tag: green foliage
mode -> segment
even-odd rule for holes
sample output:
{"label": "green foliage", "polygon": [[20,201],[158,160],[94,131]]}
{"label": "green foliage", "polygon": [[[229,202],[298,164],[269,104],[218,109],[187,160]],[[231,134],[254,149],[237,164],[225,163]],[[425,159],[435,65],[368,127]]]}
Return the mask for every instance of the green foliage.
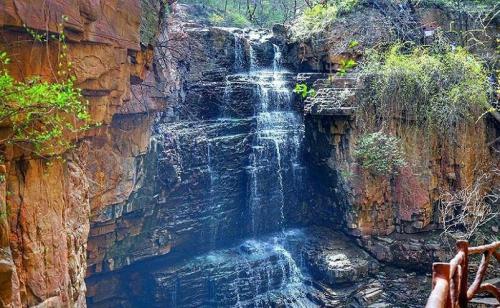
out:
{"label": "green foliage", "polygon": [[364,72],[373,79],[370,88],[373,92],[371,103],[376,106],[376,116],[389,122],[394,116],[413,121],[430,129],[428,132],[447,133],[451,136],[456,126],[462,123],[470,123],[475,121],[482,113],[490,108],[488,94],[490,90],[487,74],[481,63],[472,55],[461,48],[434,51],[423,47],[405,49],[403,45],[396,44],[385,53],[373,52],[364,68]]}
{"label": "green foliage", "polygon": [[247,27],[251,25],[251,22],[243,15],[236,12],[229,12],[225,13],[227,14],[219,13],[212,13],[209,18],[210,23],[217,26],[230,26],[242,28]]}
{"label": "green foliage", "polygon": [[231,12],[228,14],[229,18],[229,24],[230,22],[233,26],[242,28],[247,27],[251,25],[251,23],[243,14],[236,12]]}
{"label": "green foliage", "polygon": [[346,60],[341,60],[340,63],[339,71],[338,72],[340,76],[344,76],[351,70],[356,67],[358,63],[353,59],[348,59]]}
{"label": "green foliage", "polygon": [[293,92],[301,96],[302,99],[305,99],[310,96],[314,97],[316,95],[316,91],[312,88],[310,88],[304,83],[300,83],[296,84],[294,89]]}
{"label": "green foliage", "polygon": [[[10,127],[10,132],[6,138],[0,141],[0,143],[17,144],[29,143],[33,145],[36,153],[53,154],[70,147],[70,143],[67,139],[71,133],[76,133],[88,128],[87,123],[89,119],[88,104],[83,99],[80,89],[76,88],[74,84],[76,78],[70,75],[71,64],[67,59],[67,47],[64,41],[64,35],[61,31],[57,38],[61,44],[60,48],[59,61],[57,74],[59,78],[59,82],[48,82],[43,80],[38,76],[31,76],[21,81],[15,80],[8,71],[9,57],[5,51],[0,51],[0,125]],[[47,37],[43,37],[38,34],[33,38],[40,42],[48,41]]]}
{"label": "green foliage", "polygon": [[[0,200],[0,219],[3,219],[8,218],[11,214],[11,208],[9,204],[7,203],[5,203]],[[8,196],[12,194],[11,192],[7,191],[6,194],[6,196]]]}
{"label": "green foliage", "polygon": [[380,175],[384,176],[398,173],[398,170],[406,165],[403,152],[401,149],[400,142],[397,138],[383,134],[382,132],[377,132],[375,133],[367,134],[360,137],[355,147],[354,156],[359,162],[363,168],[368,170],[375,175]]}
{"label": "green foliage", "polygon": [[339,17],[352,11],[358,4],[358,0],[338,0],[326,5],[322,4],[317,4],[310,8],[305,9],[301,16],[297,20],[292,27],[292,37],[296,40],[303,40],[308,38],[313,34],[321,32],[325,30]]}
{"label": "green foliage", "polygon": [[210,9],[216,11],[210,14],[209,19],[212,24],[220,26],[245,27],[254,25],[261,26],[270,26],[276,23],[283,23],[287,20],[293,17],[292,11],[295,0],[264,0],[256,2],[248,2],[245,0],[184,0],[180,0],[179,3],[202,5]]}
{"label": "green foliage", "polygon": [[[157,9],[157,2],[146,0],[141,0],[141,6],[142,12],[141,16],[140,33],[140,38],[141,43],[149,44],[153,44],[155,39],[159,21],[160,15]],[[165,1],[164,6],[164,10],[165,14],[168,14],[169,6]]]}
{"label": "green foliage", "polygon": [[360,43],[358,42],[360,41],[354,40],[350,42],[348,46],[348,48],[352,49],[358,46],[359,46]]}
{"label": "green foliage", "polygon": [[[0,183],[1,183],[5,182],[6,178],[6,174],[5,166],[2,165],[5,163],[5,159],[3,155],[0,155]],[[1,207],[1,203],[0,205]]]}
{"label": "green foliage", "polygon": [[[274,24],[284,24],[292,21],[296,26],[304,20],[308,23],[305,27],[304,37],[308,37],[307,32],[309,28],[313,28],[317,24],[327,24],[338,16],[350,11],[354,5],[355,6],[359,0],[330,0],[328,6],[321,4],[323,0],[261,0],[257,1],[241,0],[179,0],[178,2],[186,4],[195,4],[205,7],[209,13],[208,19],[213,24],[221,26],[227,26],[244,27],[251,26],[268,27]],[[302,17],[297,21],[295,20],[298,15]],[[323,22],[322,18],[328,19]],[[219,17],[222,16],[223,20]]]}
{"label": "green foliage", "polygon": [[212,24],[220,26],[224,24],[225,20],[224,16],[221,15],[216,13],[212,13],[209,18],[209,19]]}
{"label": "green foliage", "polygon": [[339,173],[342,179],[344,179],[344,181],[346,181],[353,177],[354,175],[352,171],[347,168],[342,168]]}

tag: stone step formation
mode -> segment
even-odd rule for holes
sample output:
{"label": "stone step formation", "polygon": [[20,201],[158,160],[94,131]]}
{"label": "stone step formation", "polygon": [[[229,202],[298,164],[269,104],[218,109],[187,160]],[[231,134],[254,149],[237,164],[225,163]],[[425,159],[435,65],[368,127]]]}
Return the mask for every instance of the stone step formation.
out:
{"label": "stone step formation", "polygon": [[355,105],[357,92],[361,86],[360,76],[353,74],[348,74],[345,76],[340,76],[337,74],[300,74],[297,78],[298,82],[306,83],[312,84],[312,89],[317,89],[314,95],[310,95],[304,102],[304,113],[314,116],[342,116],[351,117],[357,108]]}

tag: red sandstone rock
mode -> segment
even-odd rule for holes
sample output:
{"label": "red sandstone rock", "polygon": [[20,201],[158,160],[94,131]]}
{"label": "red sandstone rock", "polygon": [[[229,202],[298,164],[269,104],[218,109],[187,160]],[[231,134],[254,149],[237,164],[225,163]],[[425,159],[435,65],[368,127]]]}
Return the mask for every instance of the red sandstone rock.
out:
{"label": "red sandstone rock", "polygon": [[[103,123],[101,127],[74,138],[88,138],[75,155],[69,154],[63,155],[68,161],[32,158],[24,151],[8,149],[8,165],[7,190],[11,193],[6,199],[11,215],[0,215],[0,306],[15,307],[41,305],[53,307],[85,307],[86,244],[89,230],[90,204],[94,207],[102,207],[126,199],[133,189],[135,167],[134,156],[143,153],[147,146],[149,122],[128,121],[110,128],[114,113],[128,114],[145,111],[132,105],[138,101],[132,99],[130,79],[138,88],[147,74],[152,56],[152,50],[141,51],[139,29],[141,21],[140,0],[6,0],[0,2],[0,50],[6,50],[12,60],[9,70],[17,78],[38,74],[48,81],[55,80],[54,68],[57,64],[58,46],[54,43],[34,43],[22,25],[41,31],[58,32],[62,22],[68,39],[68,58],[73,64],[78,86],[89,101],[92,121]],[[5,211],[5,185],[0,182],[0,211]],[[63,14],[68,19],[63,22]]]}
{"label": "red sandstone rock", "polygon": [[81,167],[72,162],[55,161],[51,163],[40,160],[25,160],[11,166],[7,188],[10,194],[7,198],[11,213],[9,217],[10,231],[10,246],[19,281],[18,289],[12,291],[20,293],[20,303],[17,299],[12,302],[14,307],[35,305],[47,300],[59,306],[74,304],[81,306],[85,303],[85,286],[83,280],[85,273],[86,242],[89,226],[85,219],[89,216],[88,195],[88,185],[85,180]]}
{"label": "red sandstone rock", "polygon": [[[115,0],[49,0],[7,0],[0,3],[0,25],[19,27],[23,27],[23,24],[30,28],[43,31],[58,32],[60,23],[64,23],[65,29],[70,30],[69,36],[71,40],[108,44],[134,50],[139,50],[139,38],[138,31],[141,19],[140,1],[134,0],[119,1]],[[63,16],[67,16],[67,20],[63,22]]]}

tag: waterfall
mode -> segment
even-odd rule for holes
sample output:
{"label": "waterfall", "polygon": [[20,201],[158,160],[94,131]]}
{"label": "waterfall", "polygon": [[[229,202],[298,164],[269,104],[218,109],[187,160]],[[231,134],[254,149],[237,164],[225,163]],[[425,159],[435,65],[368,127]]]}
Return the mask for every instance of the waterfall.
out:
{"label": "waterfall", "polygon": [[258,68],[258,64],[257,57],[255,51],[253,47],[250,42],[249,46],[249,50],[250,64],[250,73]]}
{"label": "waterfall", "polygon": [[223,118],[227,116],[227,106],[229,106],[229,103],[231,98],[232,92],[232,88],[231,83],[228,76],[226,76],[225,79],[224,93],[222,102],[223,104],[220,109],[221,109],[221,117]]}
{"label": "waterfall", "polygon": [[[224,44],[210,35],[201,37],[212,55],[217,51],[215,59],[193,57],[182,81],[183,92],[172,112],[159,115],[154,124],[150,150],[142,161],[144,173],[133,181],[145,182],[126,205],[134,208],[123,222],[134,224],[137,218],[141,219],[139,233],[131,235],[132,243],[126,239],[111,246],[120,250],[118,255],[109,252],[120,263],[123,251],[129,267],[110,273],[118,288],[111,290],[112,303],[121,303],[136,307],[317,307],[317,300],[323,299],[307,269],[316,261],[311,259],[307,249],[314,244],[306,233],[294,232],[286,227],[295,223],[296,202],[301,199],[301,150],[304,131],[301,113],[294,108],[292,90],[297,75],[285,70],[285,54],[278,45],[272,45],[272,34],[261,30],[233,32],[238,30],[228,29],[224,36]],[[90,298],[95,307],[108,304],[107,291],[97,287],[99,294]],[[226,30],[217,28],[217,35]]]}
{"label": "waterfall", "polygon": [[[286,239],[280,236],[265,240],[249,240],[242,244],[245,249],[251,251],[250,255],[244,252],[240,256],[240,260],[235,263],[236,272],[245,273],[236,279],[232,285],[235,290],[237,300],[237,304],[245,307],[252,306],[267,306],[256,304],[267,297],[268,293],[278,292],[287,294],[287,292],[301,290],[302,285],[304,278],[293,257],[283,246]],[[241,297],[245,294],[252,293],[252,298],[242,301]],[[304,293],[297,292],[297,298],[303,297]],[[299,303],[297,306],[302,307]],[[310,307],[310,304],[305,307]]]}
{"label": "waterfall", "polygon": [[244,48],[244,43],[243,39],[240,34],[236,33],[234,33],[234,52],[235,54],[234,59],[235,57],[234,65],[234,69],[236,72],[240,72],[243,70],[244,66],[244,55],[245,57]]}
{"label": "waterfall", "polygon": [[[249,230],[255,235],[283,229],[285,227],[287,206],[298,199],[296,193],[300,184],[301,173],[300,151],[303,134],[303,126],[301,116],[293,110],[290,80],[291,74],[282,68],[282,51],[278,45],[272,44],[273,55],[272,60],[267,69],[262,68],[267,59],[259,59],[256,51],[255,42],[244,38],[241,34],[234,33],[235,69],[238,74],[226,76],[218,121],[234,117],[233,107],[238,101],[239,93],[247,87],[254,90],[253,104],[255,127],[253,131],[253,140],[249,157],[249,165],[246,169],[248,174],[248,189],[247,200],[250,217]],[[246,74],[239,71],[243,66],[245,55],[248,55],[249,70]],[[243,50],[248,45],[248,51]]]}
{"label": "waterfall", "polygon": [[274,72],[278,72],[281,69],[282,55],[280,48],[275,44],[273,44],[274,53],[273,66],[273,70]]}
{"label": "waterfall", "polygon": [[[268,293],[278,292],[286,297],[293,298],[295,307],[311,307],[311,303],[301,293],[304,277],[294,258],[302,259],[301,253],[290,253],[285,246],[287,230],[285,232],[287,207],[299,198],[297,192],[301,186],[301,171],[300,151],[303,134],[303,125],[301,116],[294,109],[288,72],[282,68],[282,53],[278,45],[273,44],[272,70],[264,69],[258,64],[266,62],[259,60],[253,45],[249,44],[249,73],[226,77],[223,101],[226,106],[235,98],[231,97],[232,86],[242,82],[250,83],[254,88],[254,110],[255,129],[247,171],[249,175],[247,195],[250,215],[250,227],[252,234],[256,236],[270,231],[282,231],[273,241],[249,240],[246,244],[252,252],[252,258],[265,256],[271,252],[274,257],[261,265],[262,270],[249,260],[241,263],[236,271],[245,273],[244,278],[238,278],[232,283],[237,301],[236,306],[266,306]],[[253,293],[252,299],[245,299],[245,294]],[[243,45],[235,36],[235,44]],[[235,46],[235,53],[243,53]],[[240,61],[239,56],[235,55],[235,60]],[[235,67],[241,67],[239,61]]]}
{"label": "waterfall", "polygon": [[217,237],[218,232],[219,222],[217,214],[220,206],[215,198],[216,194],[215,188],[217,176],[214,172],[212,164],[212,148],[211,141],[207,139],[207,158],[208,162],[207,167],[210,179],[209,196],[209,200],[211,204],[212,211],[211,220],[209,226],[208,235],[211,246],[215,248]]}
{"label": "waterfall", "polygon": [[[298,198],[292,194],[297,191],[288,186],[295,186],[295,170],[300,164],[299,157],[302,135],[302,122],[300,116],[292,109],[292,101],[291,90],[287,83],[286,76],[287,72],[281,68],[282,55],[278,46],[273,44],[274,54],[272,71],[254,69],[251,73],[257,87],[256,92],[256,132],[251,155],[249,205],[251,215],[252,233],[257,234],[268,231],[284,228],[286,219],[286,208],[287,199],[293,200]],[[250,55],[255,54],[251,50]]]}

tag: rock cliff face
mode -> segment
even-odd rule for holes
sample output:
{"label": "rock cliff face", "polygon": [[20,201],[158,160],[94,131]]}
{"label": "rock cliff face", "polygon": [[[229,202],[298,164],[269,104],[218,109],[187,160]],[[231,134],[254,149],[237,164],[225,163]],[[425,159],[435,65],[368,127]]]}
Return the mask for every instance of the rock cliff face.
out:
{"label": "rock cliff face", "polygon": [[[346,227],[351,230],[353,235],[387,235],[396,231],[400,233],[413,233],[426,230],[434,222],[435,204],[439,197],[439,193],[470,185],[479,173],[483,172],[495,165],[496,159],[494,152],[488,145],[495,138],[494,123],[489,119],[479,122],[473,127],[462,127],[457,129],[457,147],[435,135],[428,140],[424,131],[412,125],[399,125],[396,119],[389,130],[401,139],[408,161],[414,162],[411,166],[407,166],[393,178],[372,175],[356,165],[352,155],[356,140],[369,123],[356,111],[363,94],[362,83],[357,75],[337,78],[332,85],[323,78],[313,82],[318,90],[318,95],[306,103],[307,125],[310,160],[317,168],[327,167],[332,173],[324,174],[333,180],[326,182],[331,196],[335,196],[334,189],[341,189],[347,183],[349,192],[341,191],[341,194],[352,199],[345,201],[351,204],[352,210],[345,218]],[[299,78],[307,81],[313,77],[326,78],[323,74],[305,74]],[[367,130],[377,130],[376,125]],[[338,105],[342,99],[345,106]],[[414,147],[419,143],[422,147]],[[355,115],[360,115],[356,120]]]}
{"label": "rock cliff face", "polygon": [[[0,49],[7,51],[12,61],[9,69],[13,75],[19,77],[38,75],[47,80],[52,80],[58,52],[54,43],[34,43],[32,37],[26,33],[25,27],[38,31],[58,32],[62,22],[68,41],[69,59],[73,63],[77,86],[83,89],[84,96],[89,101],[92,121],[103,125],[76,138],[83,141],[73,153],[63,155],[64,159],[40,158],[32,157],[28,151],[9,147],[2,150],[6,159],[6,177],[0,193],[1,204],[0,306],[15,307],[40,305],[53,307],[68,306],[82,307],[86,305],[84,279],[86,271],[87,241],[91,208],[98,208],[128,197],[134,184],[135,156],[145,152],[148,142],[152,112],[162,104],[163,100],[144,99],[139,102],[137,93],[145,92],[150,74],[152,51],[140,43],[140,26],[154,32],[158,24],[141,22],[141,3],[135,0],[123,1],[36,1],[8,0],[0,2]],[[143,1],[157,10],[148,11],[152,15],[158,14],[163,2]]]}
{"label": "rock cliff face", "polygon": [[[354,146],[363,132],[377,131],[381,128],[364,116],[367,112],[357,112],[370,81],[354,73],[331,80],[327,71],[339,69],[341,59],[350,58],[360,59],[363,49],[373,46],[374,42],[391,41],[391,33],[395,34],[397,27],[388,15],[383,17],[375,7],[364,7],[347,18],[337,21],[328,35],[321,40],[328,43],[312,45],[306,41],[299,45],[299,56],[303,59],[302,67],[312,72],[299,75],[298,81],[306,83],[317,90],[317,97],[305,101],[306,146],[307,160],[316,176],[310,202],[317,212],[330,219],[322,223],[345,229],[349,234],[358,237],[358,242],[380,260],[423,270],[428,269],[432,262],[447,257],[439,245],[438,232],[431,232],[439,228],[437,218],[438,213],[437,204],[441,193],[450,192],[471,185],[478,176],[498,165],[498,144],[494,144],[498,137],[498,125],[492,117],[485,117],[472,126],[462,125],[456,128],[456,140],[449,140],[434,134],[429,137],[424,129],[395,117],[385,130],[401,139],[404,151],[410,164],[393,177],[374,176],[358,165],[352,155]],[[450,23],[450,17],[440,9],[421,8],[414,13],[414,19],[407,21],[412,23],[445,27]],[[359,41],[359,47],[348,48],[349,40]],[[477,50],[479,54],[487,58],[492,50]],[[375,29],[365,36],[362,30],[371,25]],[[434,37],[421,35],[423,40],[431,41]],[[493,31],[497,25],[493,24],[487,31]],[[491,43],[485,37],[487,47]]]}
{"label": "rock cliff face", "polygon": [[[0,3],[0,50],[7,50],[14,61],[10,68],[16,77],[38,74],[52,81],[51,65],[57,54],[54,45],[33,43],[23,26],[42,31],[55,31],[62,21],[68,34],[69,56],[74,65],[77,83],[90,103],[92,120],[103,125],[75,138],[78,146],[60,159],[32,157],[26,149],[3,148],[7,162],[0,164],[0,173],[7,176],[0,184],[0,306],[11,307],[35,306],[152,307],[227,306],[366,306],[372,304],[415,304],[401,284],[423,300],[420,289],[430,286],[430,279],[381,267],[377,260],[426,271],[434,260],[445,257],[432,233],[420,233],[434,229],[436,192],[470,184],[483,162],[496,160],[486,145],[499,134],[485,121],[471,130],[457,130],[459,148],[432,138],[429,142],[406,126],[393,126],[391,132],[401,137],[406,151],[416,163],[393,179],[375,178],[354,164],[351,150],[360,133],[353,106],[362,94],[363,82],[354,75],[328,80],[327,72],[337,69],[344,58],[360,58],[365,47],[393,39],[394,22],[374,7],[366,7],[341,21],[321,44],[288,44],[284,28],[276,27],[271,31],[233,29],[205,26],[202,8],[177,5],[169,18],[160,17],[166,1],[37,1],[9,0]],[[314,85],[319,94],[303,106],[291,91],[296,81]],[[419,12],[426,22],[441,21],[439,11]],[[358,39],[362,48],[347,48],[351,39]],[[427,141],[432,151],[414,146]],[[350,104],[339,109],[338,101]]]}
{"label": "rock cliff face", "polygon": [[[192,8],[178,5],[169,19],[167,30],[160,38],[175,43],[156,50],[158,66],[171,67],[170,71],[178,72],[180,92],[176,104],[172,105],[156,119],[148,153],[140,159],[136,189],[128,200],[94,211],[89,239],[88,304],[94,307],[123,306],[174,307],[252,305],[263,306],[276,305],[303,306],[328,305],[333,306],[347,302],[354,291],[365,286],[365,278],[379,266],[376,261],[339,234],[328,236],[328,231],[311,229],[289,230],[290,226],[308,222],[309,208],[303,206],[304,189],[308,175],[302,163],[303,126],[301,112],[292,95],[295,74],[286,71],[288,48],[283,37],[268,31],[243,31],[235,29],[207,27],[190,21]],[[349,290],[337,291],[328,289],[333,285],[351,284]]]}
{"label": "rock cliff face", "polygon": [[[263,92],[286,105],[289,97],[277,98],[280,90],[266,84],[273,81],[273,73],[264,76],[247,74],[252,66],[272,69],[275,52],[272,41],[277,42],[269,32],[253,33],[254,38],[240,30],[204,27],[189,20],[191,8],[179,5],[161,36],[157,52],[156,66],[174,72],[178,72],[181,91],[177,99],[177,104],[171,106],[154,122],[154,130],[149,151],[140,162],[140,172],[137,176],[137,189],[129,200],[117,200],[113,206],[96,209],[89,241],[89,274],[104,272],[121,268],[143,259],[159,255],[204,251],[255,233],[275,230],[276,225],[267,220],[255,225],[248,223],[250,198],[249,194],[254,140],[258,123],[255,115],[258,111]],[[288,193],[279,191],[277,178],[270,178],[268,184],[262,182],[261,187],[272,185],[263,194],[262,199],[285,204],[294,203],[295,187],[285,187]],[[280,213],[279,208],[266,203],[261,205],[262,213],[255,213],[270,220],[290,213]],[[271,139],[283,152],[283,163],[289,160],[289,155],[299,155],[299,150],[288,154],[286,140]],[[278,85],[290,89],[293,75],[282,73]],[[283,128],[287,134],[282,139],[292,138],[301,131],[291,125]],[[284,181],[288,181],[292,174],[284,164],[282,175]],[[262,172],[276,167],[263,165]],[[275,153],[261,155],[274,155],[270,159],[277,160]]]}
{"label": "rock cliff face", "polygon": [[[358,238],[360,245],[364,247],[381,261],[390,262],[409,268],[428,269],[434,261],[447,259],[439,240],[440,228],[438,218],[438,202],[441,194],[470,186],[482,174],[498,164],[498,158],[492,141],[498,138],[494,120],[489,118],[480,121],[472,127],[459,127],[456,131],[458,137],[454,144],[435,135],[428,139],[425,132],[412,125],[402,124],[397,118],[387,131],[401,139],[406,158],[411,163],[393,177],[375,176],[358,165],[352,155],[354,146],[363,131],[360,127],[368,124],[354,108],[364,90],[353,88],[332,89],[320,80],[315,82],[318,96],[306,104],[306,144],[308,161],[312,164],[311,168],[317,175],[310,201],[316,212],[330,218],[322,224],[335,226]],[[334,82],[359,85],[355,75],[339,78]],[[345,90],[352,94],[347,107],[339,107],[338,100],[345,100]],[[371,131],[378,131],[377,126],[372,126]],[[326,92],[328,99],[322,97]]]}

